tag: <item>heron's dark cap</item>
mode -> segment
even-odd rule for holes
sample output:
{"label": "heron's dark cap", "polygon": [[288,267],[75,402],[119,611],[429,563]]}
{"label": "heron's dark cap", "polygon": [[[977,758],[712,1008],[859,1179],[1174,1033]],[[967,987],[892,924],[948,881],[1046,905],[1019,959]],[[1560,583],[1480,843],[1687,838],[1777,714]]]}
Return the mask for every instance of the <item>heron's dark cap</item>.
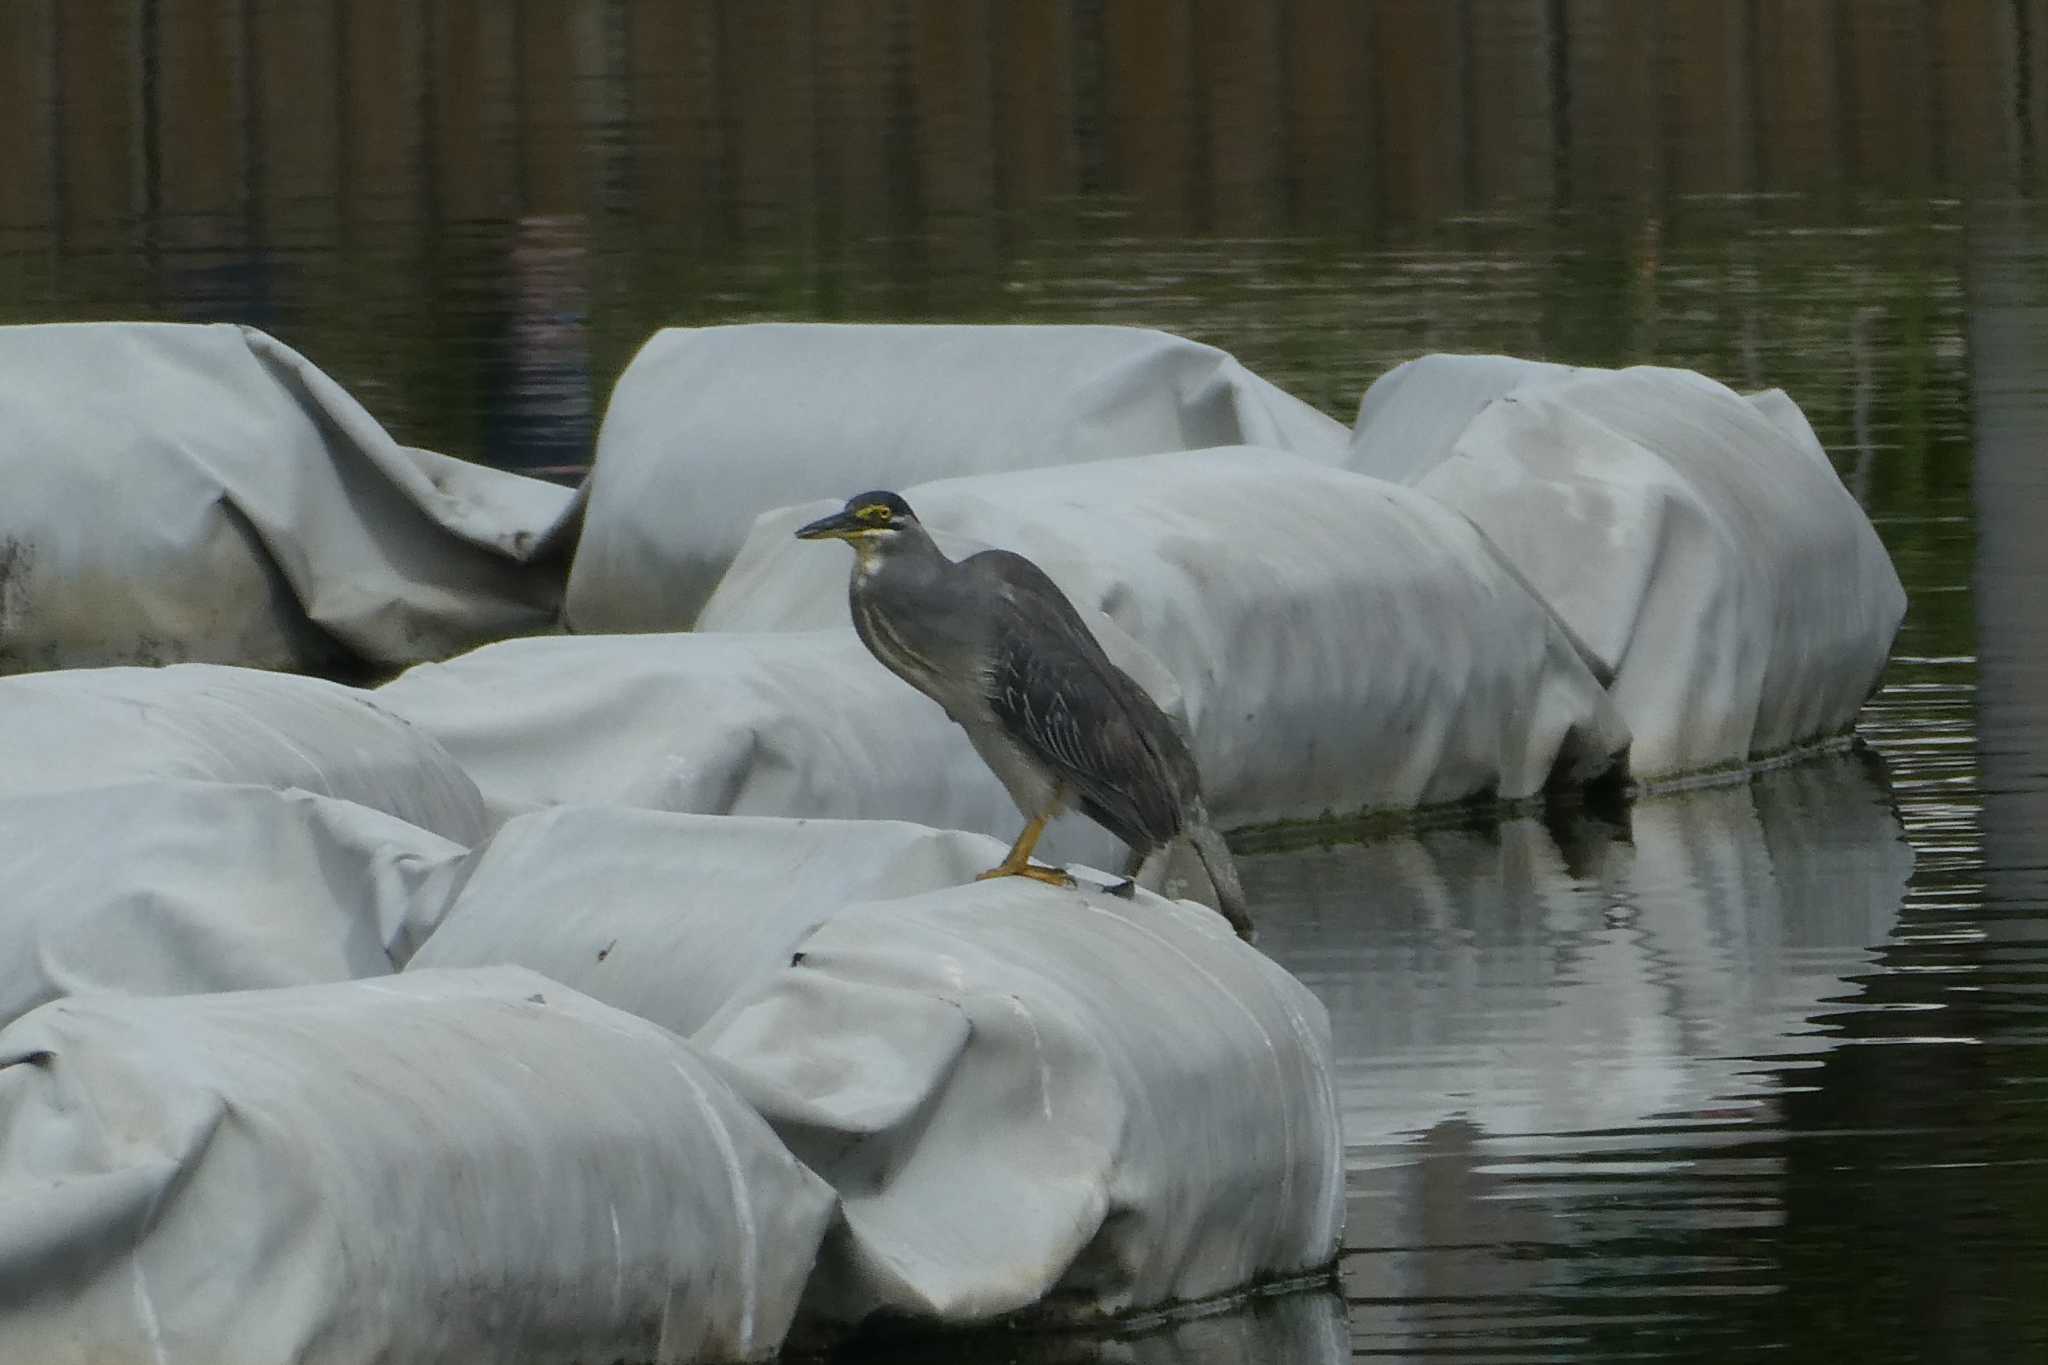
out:
{"label": "heron's dark cap", "polygon": [[916,515],[900,496],[887,490],[875,490],[850,498],[842,510],[801,527],[794,533],[801,539],[843,538],[883,533],[900,523],[916,523]]}

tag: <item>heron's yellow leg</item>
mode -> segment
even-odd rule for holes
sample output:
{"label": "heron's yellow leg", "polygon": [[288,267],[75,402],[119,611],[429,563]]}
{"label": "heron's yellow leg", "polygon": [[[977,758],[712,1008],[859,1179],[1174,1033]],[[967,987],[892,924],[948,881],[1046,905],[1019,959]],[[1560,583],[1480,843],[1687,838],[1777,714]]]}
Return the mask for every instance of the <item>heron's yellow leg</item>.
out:
{"label": "heron's yellow leg", "polygon": [[1063,870],[1033,866],[1029,861],[1031,852],[1051,817],[1049,812],[1030,819],[1002,861],[995,867],[978,875],[977,880],[1008,876],[1021,876],[1063,887],[1071,887],[1076,884]]}

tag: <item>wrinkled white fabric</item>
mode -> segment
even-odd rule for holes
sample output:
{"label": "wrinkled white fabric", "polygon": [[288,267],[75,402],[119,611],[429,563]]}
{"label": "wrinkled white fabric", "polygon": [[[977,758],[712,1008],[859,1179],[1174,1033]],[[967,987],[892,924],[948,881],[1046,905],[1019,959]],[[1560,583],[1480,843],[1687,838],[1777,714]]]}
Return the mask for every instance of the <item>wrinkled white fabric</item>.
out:
{"label": "wrinkled white fabric", "polygon": [[[706,634],[546,637],[499,642],[442,664],[416,666],[373,694],[379,703],[438,740],[475,779],[498,819],[550,804],[596,803],[718,815],[762,815],[905,821],[993,834],[1008,844],[1024,823],[1003,787],[940,708],[883,669],[848,630],[757,635]],[[1069,814],[1049,830],[1041,846],[1044,858],[1115,869],[1123,862],[1122,844],[1083,817]]]}
{"label": "wrinkled white fabric", "polygon": [[1324,1014],[1315,997],[1206,910],[1139,892],[1131,901],[1008,878],[843,908],[801,942],[799,960],[737,995],[693,1037],[800,1157],[839,1191],[843,1217],[826,1240],[803,1310],[811,1324],[849,1324],[880,1311],[963,1325],[1023,1310],[1068,1322],[1210,1295],[1330,1263],[1341,1238],[1343,1171]]}
{"label": "wrinkled white fabric", "polygon": [[1253,374],[1224,351],[1153,330],[1102,326],[829,325],[773,323],[659,331],[643,346],[614,388],[600,432],[581,539],[569,581],[566,615],[572,629],[591,633],[688,628],[758,513],[807,497],[834,497],[943,477],[1068,464],[1117,456],[1242,443],[1282,448],[1335,463],[1346,449],[1343,426]]}
{"label": "wrinkled white fabric", "polygon": [[412,953],[438,920],[467,849],[366,806],[301,792],[215,782],[149,779],[0,797],[0,938],[9,948],[0,962],[0,1025],[53,998],[106,991],[153,995],[280,987],[390,973]]}
{"label": "wrinkled white fabric", "polygon": [[1324,1263],[1334,1254],[1341,1175],[1322,1010],[1304,989],[1236,939],[1218,915],[1141,892],[1130,901],[1016,881],[973,882],[1003,851],[995,839],[886,821],[770,820],[566,806],[514,819],[500,830],[408,972],[509,961],[698,1039],[846,1203],[846,1227],[835,1233],[808,1312],[818,1337],[884,1308],[964,1326],[1031,1306],[1057,1290],[1053,1313],[1083,1317],[1221,1292]]}
{"label": "wrinkled white fabric", "polygon": [[1631,773],[1644,781],[1747,760],[1846,729],[1878,680],[1906,605],[1898,576],[1867,518],[1839,480],[1797,406],[1776,390],[1750,401],[1696,373],[1668,369],[1576,370],[1494,357],[1436,356],[1406,362],[1377,381],[1362,401],[1351,461],[1359,469],[1401,479],[1472,518],[1612,674],[1613,701],[1633,733]]}
{"label": "wrinkled white fabric", "polygon": [[1487,406],[1507,393],[1564,379],[1581,372],[1575,367],[1502,355],[1430,355],[1396,365],[1378,377],[1361,397],[1346,463],[1353,470],[1397,482],[1413,483],[1443,459],[1460,434]]}
{"label": "wrinkled white fabric", "polygon": [[[1605,772],[1628,742],[1600,687],[1541,602],[1527,593],[1463,518],[1409,489],[1270,450],[1222,449],[1096,462],[1052,471],[943,480],[902,490],[923,523],[937,531],[1015,550],[1037,562],[1079,606],[1112,619],[1178,681],[1211,815],[1224,828],[1488,796],[1513,799]],[[762,517],[702,618],[705,630],[850,629],[845,589],[852,558],[840,545],[796,541],[790,533],[823,506],[811,503]]]}
{"label": "wrinkled white fabric", "polygon": [[392,666],[445,655],[486,639],[552,627],[564,573],[546,554],[572,502],[568,489],[398,445],[350,395],[305,359],[259,330],[222,324],[87,323],[0,327],[0,466],[9,492],[0,508],[0,671],[191,660],[316,669],[348,659]]}
{"label": "wrinkled white fabric", "polygon": [[531,973],[503,968],[265,991],[152,999],[105,996],[52,1002],[0,1034],[0,1357],[45,1365],[114,1361],[307,1362],[538,1360],[732,1361],[770,1358],[781,1344],[831,1210],[830,1195],[682,1039]]}
{"label": "wrinkled white fabric", "polygon": [[427,734],[401,720],[369,693],[317,679],[217,665],[187,664],[160,668],[80,669],[0,677],[0,795],[48,792],[149,777],[202,780],[298,789],[367,806],[465,846],[479,843],[488,826],[482,797],[456,761]]}
{"label": "wrinkled white fabric", "polygon": [[885,820],[797,820],[569,805],[517,817],[500,828],[479,856],[452,907],[410,963],[416,969],[509,963],[526,967],[685,1035],[702,1025],[729,997],[785,967],[804,937],[846,904],[964,885],[1001,859],[1005,844],[987,836]]}

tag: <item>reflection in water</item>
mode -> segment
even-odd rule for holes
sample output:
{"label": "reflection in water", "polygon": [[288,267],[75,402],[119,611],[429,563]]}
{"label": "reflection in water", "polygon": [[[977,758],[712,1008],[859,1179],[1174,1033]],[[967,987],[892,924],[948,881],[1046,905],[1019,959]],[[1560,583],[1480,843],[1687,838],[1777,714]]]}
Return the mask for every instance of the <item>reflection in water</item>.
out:
{"label": "reflection in water", "polygon": [[1609,823],[1574,812],[1553,827],[1529,817],[1482,829],[1443,829],[1347,847],[1245,860],[1246,888],[1262,911],[1262,945],[1311,985],[1331,1010],[1351,1174],[1345,1279],[1360,1345],[1502,1343],[1531,1315],[1552,1332],[1573,1316],[1554,1299],[1583,1291],[1585,1275],[1654,1274],[1666,1296],[1729,1280],[1739,1266],[1723,1256],[1651,1257],[1622,1249],[1695,1228],[1764,1228],[1782,1223],[1778,1158],[1749,1150],[1783,1121],[1779,1101],[1834,1040],[1814,1019],[1855,990],[1896,922],[1914,863],[1879,760],[1862,750],[1812,758],[1742,783],[1643,800]]}
{"label": "reflection in water", "polygon": [[[1970,225],[1971,345],[1975,361],[1977,609],[1981,629],[1979,750],[1984,788],[1999,799],[1986,803],[1985,840],[2006,905],[2038,915],[2048,908],[2048,856],[2044,856],[2044,832],[2048,832],[2048,595],[2048,540],[2041,520],[2048,515],[2048,462],[2043,459],[2044,433],[2048,433],[2048,291],[2040,284],[2048,240],[2036,215],[2017,204],[1980,205]],[[2048,938],[2038,918],[2001,927],[2001,935]]]}
{"label": "reflection in water", "polygon": [[1758,1098],[1747,1059],[1815,1048],[1808,1019],[1852,975],[1866,970],[1897,916],[1913,860],[1874,757],[1854,751],[1768,772],[1751,782],[1659,797],[1628,808],[1623,826],[1579,819],[1565,850],[1541,820],[1519,817],[1482,830],[1447,829],[1310,853],[1247,860],[1248,891],[1262,908],[1262,946],[1316,990],[1333,1014],[1347,1136],[1359,1151],[1457,1119],[1483,1135],[1588,1132],[1735,1114]]}
{"label": "reflection in water", "polygon": [[536,217],[520,220],[506,263],[504,290],[508,297],[496,377],[491,389],[499,398],[487,410],[486,438],[496,464],[530,473],[580,473],[595,437],[588,317],[588,249],[581,219]]}
{"label": "reflection in water", "polygon": [[1343,1298],[1329,1290],[1310,1289],[1252,1298],[1228,1309],[1105,1337],[1076,1334],[1036,1335],[990,1334],[856,1346],[833,1357],[847,1362],[886,1361],[891,1365],[1067,1365],[1340,1365],[1351,1357]]}

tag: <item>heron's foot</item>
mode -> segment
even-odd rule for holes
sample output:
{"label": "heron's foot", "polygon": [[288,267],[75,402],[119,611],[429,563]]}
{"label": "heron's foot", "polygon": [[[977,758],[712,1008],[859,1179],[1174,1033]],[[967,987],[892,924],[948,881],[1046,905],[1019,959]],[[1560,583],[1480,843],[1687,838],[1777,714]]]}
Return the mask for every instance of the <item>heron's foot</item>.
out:
{"label": "heron's foot", "polygon": [[982,881],[1007,876],[1020,876],[1065,889],[1071,889],[1077,886],[1076,880],[1062,869],[1047,867],[1029,863],[1023,863],[1015,866],[1001,865],[979,874],[975,880]]}

